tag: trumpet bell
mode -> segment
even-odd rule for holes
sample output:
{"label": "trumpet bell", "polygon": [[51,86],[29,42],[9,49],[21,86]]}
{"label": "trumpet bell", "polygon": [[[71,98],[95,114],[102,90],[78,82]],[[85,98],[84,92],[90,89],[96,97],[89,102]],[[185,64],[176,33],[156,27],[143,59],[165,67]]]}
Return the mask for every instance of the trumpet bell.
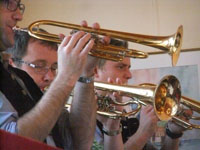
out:
{"label": "trumpet bell", "polygon": [[[172,120],[177,124],[185,128],[186,129],[190,129],[190,130],[194,128],[196,129],[200,129],[200,125],[196,124],[193,124],[186,121],[178,117],[180,116],[184,116],[183,112],[182,107],[179,107],[178,110],[178,111],[175,116],[172,117]],[[197,100],[195,100],[193,99],[182,95],[180,100],[180,104],[182,104],[178,106],[184,105],[183,106],[188,108],[192,111],[194,111],[198,113],[199,115],[200,113],[200,102]],[[147,83],[142,83],[144,84],[140,84],[140,85],[145,87],[146,86],[156,87],[156,85],[155,84]],[[194,116],[192,115],[191,117],[187,117],[188,119],[199,120],[200,120],[200,116]],[[155,104],[156,106],[159,104]]]}
{"label": "trumpet bell", "polygon": [[164,121],[168,121],[169,120],[174,116],[175,116],[178,111],[178,107],[180,103],[181,95],[181,88],[179,80],[174,76],[167,76],[163,78],[158,85],[155,90],[154,97],[154,104],[153,102],[155,112],[159,119]]}
{"label": "trumpet bell", "polygon": [[174,40],[171,40],[175,42],[175,43],[171,45],[175,45],[170,48],[170,52],[169,52],[172,56],[172,64],[174,67],[177,63],[180,53],[182,45],[183,30],[183,26],[180,26],[177,31],[175,35],[174,36]]}

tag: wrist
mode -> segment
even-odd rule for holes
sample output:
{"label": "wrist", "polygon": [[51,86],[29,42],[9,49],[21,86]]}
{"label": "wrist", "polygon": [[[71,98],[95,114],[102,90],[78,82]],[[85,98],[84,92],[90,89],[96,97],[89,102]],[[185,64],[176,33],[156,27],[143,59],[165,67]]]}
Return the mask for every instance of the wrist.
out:
{"label": "wrist", "polygon": [[120,119],[111,119],[107,120],[107,121],[103,123],[103,127],[108,130],[119,130],[121,122],[120,124],[121,119],[120,121]]}
{"label": "wrist", "polygon": [[115,136],[121,133],[122,131],[122,125],[120,124],[119,128],[116,130],[109,130],[103,127],[102,132],[103,130],[103,133],[109,136]]}
{"label": "wrist", "polygon": [[94,81],[94,77],[93,76],[89,77],[85,76],[80,76],[78,80],[78,82],[84,83],[88,84],[93,82]]}
{"label": "wrist", "polygon": [[75,83],[76,84],[78,77],[76,76],[68,76],[65,74],[61,74],[63,73],[59,74],[58,74],[53,81],[54,82],[60,82],[57,84],[64,84],[64,86],[67,86],[74,87]]}
{"label": "wrist", "polygon": [[166,130],[166,135],[172,139],[176,139],[182,137],[183,133],[184,132],[179,133],[175,133],[170,130],[168,126],[168,125],[167,123]]}

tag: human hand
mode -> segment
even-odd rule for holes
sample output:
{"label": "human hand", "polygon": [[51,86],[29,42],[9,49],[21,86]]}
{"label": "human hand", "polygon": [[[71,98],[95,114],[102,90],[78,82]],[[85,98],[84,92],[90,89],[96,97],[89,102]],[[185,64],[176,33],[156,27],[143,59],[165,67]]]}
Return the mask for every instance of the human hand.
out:
{"label": "human hand", "polygon": [[[99,59],[96,57],[95,57],[88,55],[87,61],[86,65],[83,70],[82,76],[87,76],[89,77],[94,75],[94,68],[95,68],[97,64]],[[106,44],[108,44],[110,42],[110,38],[108,36],[104,36],[106,37],[103,37],[102,41],[100,41]],[[92,28],[96,30],[100,29],[100,25],[98,23],[94,23],[92,26]],[[88,26],[86,21],[82,21],[81,24],[83,27],[87,27]]]}
{"label": "human hand", "polygon": [[153,106],[149,105],[148,106],[142,107],[140,115],[140,122],[138,131],[142,133],[141,134],[150,138],[155,133],[157,125],[158,120],[159,120],[155,113]]}
{"label": "human hand", "polygon": [[[91,34],[83,32],[84,31],[80,31],[72,35],[64,37],[64,38],[58,49],[58,76],[62,76],[63,80],[66,77],[70,77],[71,81],[74,83],[76,82],[83,70],[86,64],[87,58],[89,52],[92,48],[94,44],[94,40],[91,39]],[[61,34],[60,36],[63,38],[63,37]]]}

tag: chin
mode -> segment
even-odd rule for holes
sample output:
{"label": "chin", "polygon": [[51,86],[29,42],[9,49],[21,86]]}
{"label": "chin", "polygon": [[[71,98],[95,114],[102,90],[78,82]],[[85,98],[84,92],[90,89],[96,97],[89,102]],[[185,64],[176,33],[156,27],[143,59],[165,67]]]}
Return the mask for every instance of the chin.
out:
{"label": "chin", "polygon": [[8,40],[7,41],[7,46],[8,48],[13,46],[14,44],[14,35],[15,34],[11,33],[7,35],[7,39],[10,39]]}

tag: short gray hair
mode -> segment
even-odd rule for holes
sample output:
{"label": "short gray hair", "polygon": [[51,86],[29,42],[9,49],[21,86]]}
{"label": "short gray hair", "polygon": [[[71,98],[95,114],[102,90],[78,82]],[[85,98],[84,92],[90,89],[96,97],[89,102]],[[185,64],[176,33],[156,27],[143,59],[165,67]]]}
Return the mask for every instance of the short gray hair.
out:
{"label": "short gray hair", "polygon": [[[37,41],[41,44],[47,47],[49,47],[56,50],[54,51],[57,51],[58,47],[57,43],[41,40],[35,38],[30,36],[27,32],[21,31],[16,31],[15,34],[14,38],[15,42],[13,47],[9,48],[6,52],[7,52],[13,56],[11,57],[17,60],[21,60],[27,53],[27,49],[29,42],[33,42]],[[45,33],[47,33],[47,31],[44,31],[46,30],[40,28],[39,31]],[[21,63],[18,63],[18,61],[15,61],[16,66],[20,67]],[[32,29],[35,30],[39,30],[37,29]]]}

